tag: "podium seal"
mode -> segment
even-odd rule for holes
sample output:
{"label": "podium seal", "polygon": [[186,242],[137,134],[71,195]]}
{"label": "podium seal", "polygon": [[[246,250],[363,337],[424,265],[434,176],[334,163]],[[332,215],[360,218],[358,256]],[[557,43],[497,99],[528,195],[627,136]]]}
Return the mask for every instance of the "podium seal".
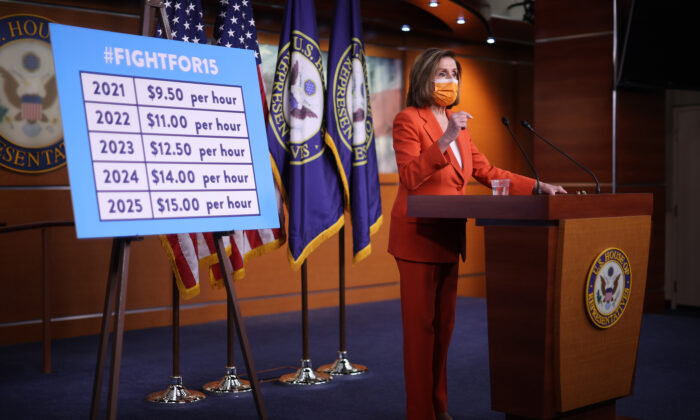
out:
{"label": "podium seal", "polygon": [[631,270],[628,257],[620,248],[607,248],[598,255],[592,264],[587,277],[585,293],[585,308],[591,322],[597,327],[602,329],[609,328],[619,321],[629,302],[631,286]]}

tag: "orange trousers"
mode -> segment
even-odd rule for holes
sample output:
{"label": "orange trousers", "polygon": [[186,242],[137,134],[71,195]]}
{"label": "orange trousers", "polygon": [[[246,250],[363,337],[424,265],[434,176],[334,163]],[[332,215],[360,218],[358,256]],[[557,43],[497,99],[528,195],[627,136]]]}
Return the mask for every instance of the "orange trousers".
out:
{"label": "orange trousers", "polygon": [[403,343],[404,373],[406,392],[406,411],[408,420],[434,420],[436,415],[447,411],[447,397],[446,366],[448,349],[454,325],[458,275],[458,263],[428,263],[409,261],[396,258],[400,276],[400,287],[403,329]]}

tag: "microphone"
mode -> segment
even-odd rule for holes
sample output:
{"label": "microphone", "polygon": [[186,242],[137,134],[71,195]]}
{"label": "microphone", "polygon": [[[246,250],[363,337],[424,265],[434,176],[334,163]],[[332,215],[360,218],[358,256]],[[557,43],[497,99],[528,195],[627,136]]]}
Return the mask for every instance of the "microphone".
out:
{"label": "microphone", "polygon": [[558,147],[546,139],[537,132],[534,129],[526,120],[522,120],[521,125],[523,126],[547,144],[566,157],[574,163],[593,177],[596,185],[596,194],[601,194],[599,182],[596,176],[591,171],[562,150]]}
{"label": "microphone", "polygon": [[521,144],[516,137],[511,129],[508,119],[503,116],[501,121],[506,128],[517,145],[521,153],[524,157],[528,164],[536,179],[536,190],[538,195],[542,194],[541,193],[540,184],[540,179],[538,174],[532,162],[526,153]]}

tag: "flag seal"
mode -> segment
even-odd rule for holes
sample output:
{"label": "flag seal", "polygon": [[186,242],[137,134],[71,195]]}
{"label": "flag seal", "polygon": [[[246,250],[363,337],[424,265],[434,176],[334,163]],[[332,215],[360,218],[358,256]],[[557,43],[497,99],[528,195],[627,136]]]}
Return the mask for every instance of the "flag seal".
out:
{"label": "flag seal", "polygon": [[318,44],[302,32],[294,30],[291,41],[282,47],[278,56],[275,80],[272,89],[269,122],[277,142],[289,155],[289,164],[294,165],[303,165],[322,156],[325,146],[322,136],[316,135],[321,131],[324,101],[323,92],[324,88],[322,55]]}
{"label": "flag seal", "polygon": [[368,151],[373,137],[373,129],[371,105],[369,100],[368,83],[364,49],[360,39],[353,37],[350,44],[345,50],[341,56],[333,78],[333,98],[335,110],[334,114],[339,136],[343,145],[353,154],[352,166],[359,166],[366,165],[368,161]]}

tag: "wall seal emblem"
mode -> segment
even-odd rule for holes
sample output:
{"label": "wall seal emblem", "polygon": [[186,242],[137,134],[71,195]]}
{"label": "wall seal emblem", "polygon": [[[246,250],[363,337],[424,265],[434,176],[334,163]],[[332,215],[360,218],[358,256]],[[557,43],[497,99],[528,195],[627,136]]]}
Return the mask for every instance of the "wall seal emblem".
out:
{"label": "wall seal emblem", "polygon": [[620,248],[608,248],[601,252],[594,261],[589,271],[584,295],[586,311],[592,323],[597,327],[603,329],[611,327],[620,320],[629,302],[631,287],[631,269],[628,257]]}
{"label": "wall seal emblem", "polygon": [[0,166],[13,171],[32,174],[47,172],[63,167],[66,163],[65,150],[53,59],[49,33],[49,19],[32,15],[11,15],[0,18]]}

